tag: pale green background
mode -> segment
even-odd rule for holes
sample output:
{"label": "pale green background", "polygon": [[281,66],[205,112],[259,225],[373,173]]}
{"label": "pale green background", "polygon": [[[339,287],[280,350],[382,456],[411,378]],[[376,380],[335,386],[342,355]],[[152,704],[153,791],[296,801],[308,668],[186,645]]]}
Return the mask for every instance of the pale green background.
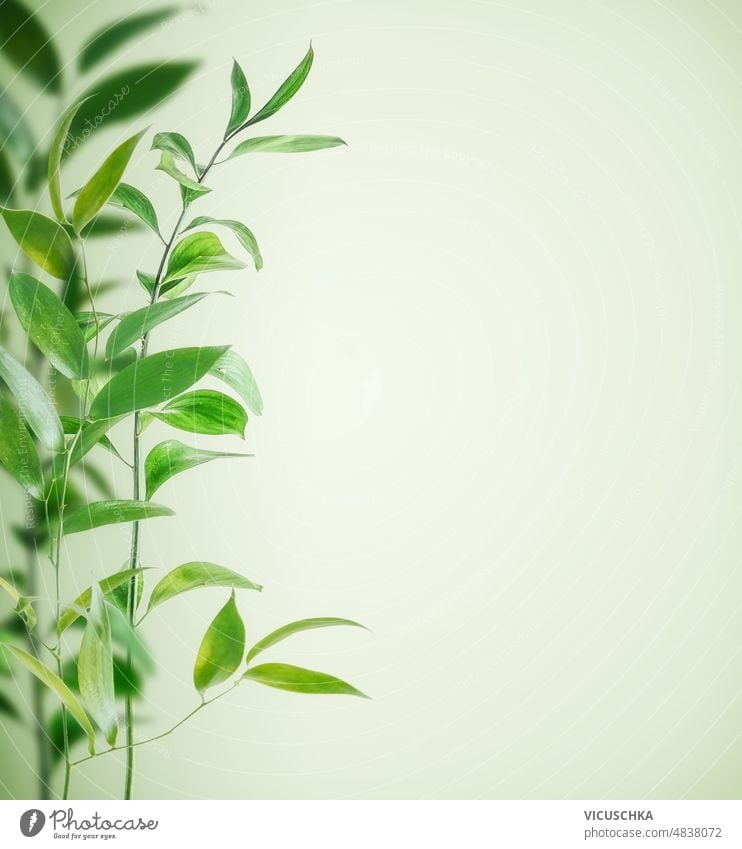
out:
{"label": "pale green background", "polygon": [[[356,617],[374,630],[313,633],[273,650],[273,657],[335,672],[370,693],[375,700],[313,699],[246,685],[170,738],[138,754],[137,793],[143,797],[435,797],[739,797],[741,787],[742,413],[740,386],[742,298],[742,10],[734,0],[514,0],[510,2],[351,0],[324,2],[213,0],[127,49],[130,59],[199,56],[204,62],[191,86],[152,116],[153,130],[179,130],[204,158],[219,137],[228,108],[231,56],[243,63],[258,103],[266,98],[313,40],[318,59],[306,87],[264,132],[338,132],[350,148],[301,157],[257,157],[236,161],[215,174],[202,211],[246,221],[261,241],[266,269],[203,282],[239,292],[235,300],[218,297],[153,334],[154,348],[233,340],[255,369],[266,400],[265,416],[249,425],[250,462],[201,467],[159,492],[179,517],[150,523],[144,531],[144,562],[167,568],[198,556],[232,566],[266,585],[265,593],[239,596],[251,636],[293,619],[316,614]],[[170,603],[145,626],[162,666],[141,710],[143,734],[157,733],[195,704],[190,678],[195,648],[226,593],[211,591]],[[81,536],[69,548],[67,593],[119,568],[128,553],[124,530],[99,533],[96,556]],[[87,34],[122,8],[107,2],[49,2],[43,10],[71,57]],[[13,796],[32,796],[35,784],[23,761],[30,743],[18,724],[0,728],[1,775]],[[130,281],[134,267],[153,267],[157,248],[144,236],[97,251],[96,266]],[[105,799],[122,791],[121,760],[110,756],[78,771],[72,792]],[[143,146],[131,175],[171,221],[177,197]],[[131,281],[106,305],[119,309],[142,301]],[[117,126],[88,149],[100,155],[132,129]],[[70,187],[95,164],[75,159],[66,178]]]}

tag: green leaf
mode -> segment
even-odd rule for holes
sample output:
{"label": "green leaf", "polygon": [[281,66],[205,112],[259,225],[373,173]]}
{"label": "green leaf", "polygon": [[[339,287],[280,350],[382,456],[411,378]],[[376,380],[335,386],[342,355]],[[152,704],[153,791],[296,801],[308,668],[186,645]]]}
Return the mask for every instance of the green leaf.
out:
{"label": "green leaf", "polygon": [[189,562],[176,568],[166,575],[155,587],[150,598],[147,610],[147,615],[156,607],[178,595],[199,588],[209,586],[225,586],[244,589],[262,591],[262,586],[251,581],[239,574],[229,569],[210,562]]}
{"label": "green leaf", "polygon": [[5,644],[4,649],[9,652],[57,696],[85,731],[88,738],[88,747],[91,755],[95,754],[95,731],[86,713],[73,693],[65,683],[45,665],[30,654],[16,646]]}
{"label": "green leaf", "polygon": [[0,690],[0,714],[4,714],[10,716],[15,719],[20,719],[21,715],[13,702]]}
{"label": "green leaf", "polygon": [[119,317],[117,315],[100,312],[94,313],[90,311],[78,311],[75,315],[75,319],[82,332],[86,342],[90,341],[94,338],[111,323]]}
{"label": "green leaf", "polygon": [[109,418],[159,404],[189,388],[207,372],[227,349],[224,345],[218,347],[197,347],[176,349],[157,353],[138,359],[113,377],[96,396],[91,406],[90,415],[92,419]]}
{"label": "green leaf", "polygon": [[212,390],[196,390],[175,398],[160,411],[151,413],[154,417],[171,426],[188,432],[211,435],[224,435],[233,434],[243,438],[248,418],[242,406],[236,401],[223,393]]}
{"label": "green leaf", "polygon": [[160,163],[156,166],[156,170],[162,171],[178,182],[187,192],[187,196],[188,202],[210,192],[210,188],[189,177],[180,170],[176,165],[174,157],[168,150],[164,150],[161,154]]}
{"label": "green leaf", "polygon": [[174,6],[129,16],[114,22],[98,31],[81,49],[78,56],[78,67],[81,72],[85,72],[127,43],[146,31],[156,26],[169,18],[178,10]]}
{"label": "green leaf", "polygon": [[247,363],[241,355],[230,349],[223,354],[208,372],[223,381],[240,395],[249,410],[255,415],[260,416],[263,410],[263,401],[255,379]]}
{"label": "green leaf", "polygon": [[274,153],[300,153],[316,151],[346,145],[344,140],[336,136],[316,135],[275,135],[273,136],[256,137],[244,141],[237,145],[227,158],[231,159],[249,153],[259,152]]}
{"label": "green leaf", "polygon": [[225,681],[232,676],[240,666],[245,646],[245,627],[236,605],[234,588],[229,600],[212,621],[203,638],[196,659],[193,676],[195,688],[202,696],[208,689]]}
{"label": "green leaf", "polygon": [[176,245],[170,256],[165,277],[162,283],[163,291],[169,284],[191,275],[214,271],[245,268],[245,264],[227,253],[217,236],[210,232],[199,232],[186,237]]}
{"label": "green leaf", "polygon": [[286,625],[272,632],[255,644],[250,650],[245,661],[248,663],[261,652],[295,634],[310,630],[339,626],[349,626],[361,628],[367,630],[364,626],[355,621],[341,618],[329,617],[320,617],[299,620]]}
{"label": "green leaf", "polygon": [[18,615],[28,631],[32,631],[35,627],[37,623],[37,616],[31,602],[31,599],[20,594],[15,586],[4,578],[0,577],[0,589],[3,589],[9,596],[14,606],[14,612]]}
{"label": "green leaf", "polygon": [[234,234],[253,259],[256,271],[259,271],[263,266],[263,260],[255,237],[251,231],[245,225],[238,221],[229,219],[216,219],[209,216],[199,216],[191,221],[183,232],[187,231],[195,227],[210,223],[221,225],[230,229]]}
{"label": "green leaf", "polygon": [[57,279],[68,280],[74,265],[74,254],[69,235],[59,223],[38,212],[30,210],[13,210],[0,207],[0,211],[13,237],[25,254],[41,268]]}
{"label": "green leaf", "polygon": [[1,7],[0,22],[0,43],[3,55],[20,71],[28,76],[44,91],[57,95],[61,89],[61,64],[54,40],[36,15],[16,0],[3,0]]}
{"label": "green leaf", "polygon": [[0,200],[3,202],[9,202],[13,197],[17,182],[17,179],[10,161],[6,153],[6,148],[0,145]]}
{"label": "green leaf", "polygon": [[265,663],[249,669],[244,673],[242,677],[261,684],[283,690],[308,694],[351,695],[363,698],[369,698],[365,694],[346,682],[326,673],[311,670],[287,664],[277,663]]}
{"label": "green leaf", "polygon": [[127,123],[147,112],[178,89],[197,67],[197,62],[157,62],[128,68],[95,82],[84,94],[87,99],[76,115],[70,128],[71,140],[65,151],[69,155],[89,138],[91,134],[101,127],[108,127],[115,123]]}
{"label": "green leaf", "polygon": [[[182,295],[193,285],[198,278],[198,275],[190,275],[175,283],[169,284],[166,291],[160,293],[162,298],[169,300]],[[233,297],[230,292],[222,292],[222,294],[228,294]]]}
{"label": "green leaf", "polygon": [[106,159],[100,167],[81,190],[76,200],[73,212],[73,226],[78,234],[89,223],[106,203],[117,187],[136,147],[146,130],[142,130],[118,146]]}
{"label": "green leaf", "polygon": [[88,354],[84,337],[74,316],[54,292],[30,275],[14,272],[10,277],[9,288],[11,300],[19,320],[31,340],[46,357],[53,367],[69,378],[84,379],[88,370]]}
{"label": "green leaf", "polygon": [[44,499],[44,482],[40,462],[34,443],[17,410],[4,393],[0,393],[0,463],[29,494],[39,501]]}
{"label": "green leaf", "polygon": [[146,498],[149,500],[156,491],[169,479],[180,473],[215,459],[226,458],[244,457],[249,455],[224,452],[216,452],[192,448],[176,440],[167,440],[157,445],[151,450],[146,459],[145,464]]}
{"label": "green leaf", "polygon": [[106,740],[111,746],[115,746],[118,730],[113,673],[113,664],[110,622],[102,594],[98,585],[94,584],[92,588],[91,601],[87,622],[80,646],[78,665],[78,681],[83,703],[90,715],[102,731]]}
{"label": "green leaf", "polygon": [[93,502],[82,508],[72,511],[65,516],[64,527],[65,534],[72,534],[111,524],[139,521],[151,518],[174,515],[174,511],[167,507],[149,502],[129,500],[114,500]]}
{"label": "green leaf", "polygon": [[35,156],[36,144],[26,121],[23,113],[17,104],[12,98],[7,87],[0,94],[0,147],[11,152],[18,162],[25,165]]}
{"label": "green leaf", "polygon": [[145,672],[152,672],[155,668],[150,654],[134,627],[130,624],[125,614],[115,602],[107,603],[111,625],[113,642],[131,655],[133,662]]}
{"label": "green leaf", "polygon": [[[76,440],[69,457],[69,465],[73,466],[80,462],[87,453],[104,439],[106,433],[119,419],[114,418],[110,419],[103,419],[92,422],[84,422],[79,436]],[[61,468],[55,468],[55,476],[60,476]],[[63,466],[63,460],[60,458],[57,462],[57,466]],[[76,433],[79,429],[79,425],[73,432]]]}
{"label": "green leaf", "polygon": [[67,221],[62,203],[60,168],[67,141],[70,126],[76,114],[83,104],[83,100],[77,100],[71,104],[63,114],[58,124],[49,152],[47,170],[48,187],[53,211],[59,221],[63,223]]}
{"label": "green leaf", "polygon": [[61,452],[64,448],[64,439],[62,425],[53,404],[44,390],[35,378],[19,363],[0,347],[0,375],[21,406],[23,416],[30,429],[47,449]]}
{"label": "green leaf", "polygon": [[139,339],[147,332],[156,326],[179,314],[206,297],[207,292],[183,297],[175,300],[155,303],[135,311],[129,314],[121,320],[109,337],[106,346],[106,357],[110,358],[120,352]]}
{"label": "green leaf", "polygon": [[[179,133],[175,132],[162,132],[156,134],[154,138],[150,149],[169,153],[174,157],[188,162],[191,166],[195,175],[199,177],[199,171],[191,145],[185,137]],[[198,189],[204,188],[200,184],[190,181],[189,186]]]}
{"label": "green leaf", "polygon": [[137,270],[136,273],[137,278],[140,284],[149,295],[153,293],[156,281],[155,275]]}
{"label": "green leaf", "polygon": [[225,139],[238,129],[247,119],[249,114],[251,103],[251,97],[249,87],[245,75],[237,61],[233,60],[231,76],[232,104],[230,117],[225,134]]}
{"label": "green leaf", "polygon": [[156,212],[150,200],[138,188],[122,182],[117,186],[107,203],[116,205],[126,209],[135,215],[142,221],[162,240],[160,229]]}
{"label": "green leaf", "polygon": [[245,123],[244,127],[251,126],[270,117],[288,103],[299,90],[307,77],[312,65],[314,54],[311,44],[309,50],[299,64],[270,99],[250,120]]}
{"label": "green leaf", "polygon": [[[78,619],[82,611],[90,606],[92,595],[92,588],[88,586],[60,616],[57,625],[57,635],[59,636]],[[101,593],[106,596],[118,588],[124,585],[144,571],[143,567],[134,569],[129,568],[118,572],[98,582]]]}

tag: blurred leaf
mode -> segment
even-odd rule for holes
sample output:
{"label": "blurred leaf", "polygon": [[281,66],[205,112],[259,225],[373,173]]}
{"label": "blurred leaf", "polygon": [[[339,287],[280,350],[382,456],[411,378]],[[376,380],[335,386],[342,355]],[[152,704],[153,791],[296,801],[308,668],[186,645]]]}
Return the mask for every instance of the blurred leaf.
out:
{"label": "blurred leaf", "polygon": [[19,320],[29,337],[54,368],[69,378],[84,379],[88,370],[88,354],[84,337],[73,315],[55,293],[30,275],[15,272],[11,275],[9,285],[10,297]]}
{"label": "blurred leaf", "polygon": [[46,448],[53,451],[62,451],[64,447],[63,429],[58,415],[49,397],[35,378],[19,363],[0,347],[0,376],[5,382],[22,407],[24,419],[32,431]]}
{"label": "blurred leaf", "polygon": [[238,402],[223,393],[212,390],[196,390],[177,397],[164,406],[161,411],[153,411],[152,415],[156,418],[172,427],[189,432],[210,435],[226,435],[233,434],[243,438],[248,418],[246,412]]}
{"label": "blurred leaf", "polygon": [[176,165],[174,157],[170,151],[164,150],[161,154],[160,163],[156,166],[156,170],[162,171],[178,182],[189,193],[183,197],[189,202],[205,194],[212,192],[210,188],[189,177],[180,170]]}
{"label": "blurred leaf", "polygon": [[17,0],[3,0],[0,10],[0,44],[3,53],[15,67],[30,78],[43,90],[57,95],[61,89],[61,64],[54,40],[42,23],[38,16]]}
{"label": "blurred leaf", "polygon": [[270,99],[250,120],[245,123],[244,127],[251,126],[270,117],[286,105],[300,89],[309,73],[314,59],[314,53],[310,43],[309,50],[299,64]]}
{"label": "blurred leaf", "polygon": [[48,157],[47,174],[48,185],[51,202],[54,213],[60,222],[65,223],[66,218],[62,203],[60,168],[66,145],[70,126],[76,114],[83,104],[82,100],[77,100],[70,105],[60,119],[51,146]]}
{"label": "blurred leaf", "polygon": [[[74,468],[83,476],[86,483],[91,483],[105,499],[114,499],[116,494],[112,485],[108,479],[99,468],[89,461],[83,461]],[[99,444],[104,448],[106,437],[102,437]]]}
{"label": "blurred leaf", "polygon": [[180,473],[212,460],[223,458],[243,457],[248,455],[223,452],[216,452],[192,448],[176,440],[167,440],[155,446],[148,455],[145,462],[146,498],[149,499],[169,479]]}
{"label": "blurred leaf", "polygon": [[156,212],[150,200],[137,188],[126,183],[120,183],[109,199],[109,204],[117,205],[126,209],[134,214],[142,221],[162,240]]}
{"label": "blurred leaf", "polygon": [[[77,620],[83,610],[87,609],[90,605],[92,596],[92,589],[88,586],[60,616],[57,625],[57,636],[61,635],[67,628]],[[98,586],[104,595],[108,595],[118,587],[128,584],[129,580],[145,570],[141,568],[133,569],[129,568],[118,572],[98,582]]]}
{"label": "blurred leaf", "polygon": [[154,665],[149,651],[135,629],[129,622],[126,615],[116,604],[108,603],[108,609],[111,621],[112,635],[114,643],[131,654],[133,663],[145,672],[149,673],[154,670]]}
{"label": "blurred leaf", "polygon": [[0,145],[0,201],[5,202],[10,201],[15,191],[16,177],[9,159],[6,154],[6,149]]}
{"label": "blurred leaf", "polygon": [[118,721],[116,708],[113,673],[113,664],[110,622],[102,594],[98,585],[94,583],[92,590],[91,603],[84,632],[80,646],[78,665],[78,680],[81,697],[88,712],[102,731],[106,740],[111,746],[115,745],[118,732]]}
{"label": "blurred leaf", "polygon": [[[195,175],[199,177],[199,171],[191,145],[185,137],[179,133],[175,132],[160,132],[155,135],[150,149],[169,153],[174,157],[188,162],[191,166]],[[199,184],[193,183],[196,188],[202,188]]]}
{"label": "blurred leaf", "polygon": [[82,532],[106,525],[119,523],[139,521],[151,518],[176,515],[170,508],[149,502],[130,500],[114,500],[93,502],[84,507],[70,512],[65,518],[64,530],[66,535]]}
{"label": "blurred leaf", "polygon": [[102,28],[82,47],[78,55],[78,67],[81,72],[85,72],[133,39],[171,17],[177,11],[177,7],[168,7],[129,16]]}
{"label": "blurred leaf", "polygon": [[193,677],[195,688],[202,696],[208,689],[225,681],[234,674],[241,664],[245,646],[245,627],[236,605],[235,591],[233,589],[230,598],[224,607],[219,611],[207,630],[200,645],[194,668]]}
{"label": "blurred leaf", "polygon": [[198,226],[210,223],[217,224],[229,228],[234,234],[253,259],[256,271],[259,271],[263,266],[263,260],[255,237],[247,226],[238,221],[229,219],[216,219],[209,216],[199,216],[191,221],[188,226],[184,228],[184,232]]}
{"label": "blurred leaf", "polygon": [[0,714],[4,714],[20,721],[21,716],[15,704],[0,690]]}
{"label": "blurred leaf", "polygon": [[35,445],[18,412],[4,393],[0,393],[0,463],[29,494],[39,500],[44,500],[44,482],[40,463]]}
{"label": "blurred leaf", "polygon": [[114,679],[114,689],[117,698],[123,698],[129,695],[138,696],[142,695],[143,685],[142,676],[133,665],[131,667],[124,658],[118,658],[114,657],[113,663]]}
{"label": "blurred leaf", "polygon": [[259,152],[276,153],[300,153],[316,151],[346,145],[344,140],[336,136],[316,135],[275,135],[273,136],[256,137],[244,141],[237,145],[227,159],[231,159],[249,153]]}
{"label": "blurred leaf", "polygon": [[109,418],[159,404],[187,389],[205,374],[226,350],[226,346],[183,348],[160,352],[137,360],[113,377],[96,396],[91,406],[90,414],[92,419]]}
{"label": "blurred leaf", "polygon": [[[116,215],[107,215],[103,213],[99,213],[93,220],[82,229],[81,235],[84,239],[93,238],[106,238],[136,232],[143,229],[140,223],[129,218]],[[112,248],[113,244],[108,247]]]}
{"label": "blurred leaf", "polygon": [[30,210],[13,210],[0,207],[0,211],[12,235],[25,254],[41,268],[54,277],[65,280],[70,276],[74,265],[74,254],[72,244],[67,233],[59,223],[38,212]]}
{"label": "blurred leaf", "polygon": [[287,664],[277,663],[265,663],[249,669],[244,673],[243,677],[261,684],[283,690],[308,694],[351,695],[363,698],[369,698],[365,694],[346,682],[326,673],[311,670]]}
{"label": "blurred leaf", "polygon": [[249,114],[251,103],[250,90],[245,75],[237,61],[233,59],[233,65],[231,75],[232,105],[230,117],[225,134],[225,139],[238,129],[247,119]]}
{"label": "blurred leaf", "polygon": [[[64,713],[60,710],[53,715],[49,721],[47,731],[51,745],[53,762],[57,762],[63,759],[64,753]],[[70,748],[75,744],[85,737],[85,731],[76,719],[68,713],[67,718],[67,737]]]}
{"label": "blurred leaf", "polygon": [[95,732],[86,713],[73,693],[65,683],[55,673],[33,656],[16,646],[7,644],[3,647],[9,652],[58,697],[83,728],[88,738],[88,747],[91,755],[95,754]]}
{"label": "blurred leaf", "polygon": [[342,626],[358,627],[367,630],[364,626],[352,620],[332,617],[318,617],[299,620],[278,628],[256,643],[250,650],[245,661],[248,663],[261,652],[297,633],[329,627]]}
{"label": "blurred leaf", "polygon": [[245,264],[227,253],[217,236],[210,232],[199,232],[183,238],[174,248],[169,259],[166,273],[162,283],[162,291],[166,291],[169,284],[189,276],[206,272],[244,268]]}
{"label": "blurred leaf", "polygon": [[166,575],[155,587],[149,601],[147,613],[151,612],[154,608],[180,594],[199,588],[209,586],[225,586],[253,590],[262,591],[262,586],[251,581],[231,570],[210,562],[189,562],[176,568]]}
{"label": "blurred leaf", "polygon": [[263,401],[255,379],[247,363],[242,356],[235,351],[231,349],[224,353],[210,369],[209,373],[223,381],[240,395],[250,411],[255,415],[260,416],[263,410]]}
{"label": "blurred leaf", "polygon": [[25,164],[35,156],[36,144],[29,127],[20,108],[12,98],[7,87],[0,92],[0,147],[4,150],[10,151],[19,163]]}

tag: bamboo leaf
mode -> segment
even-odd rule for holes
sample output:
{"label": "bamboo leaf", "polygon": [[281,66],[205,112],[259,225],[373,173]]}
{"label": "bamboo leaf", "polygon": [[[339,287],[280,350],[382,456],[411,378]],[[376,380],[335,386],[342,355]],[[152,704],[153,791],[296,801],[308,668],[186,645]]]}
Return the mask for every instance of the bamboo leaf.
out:
{"label": "bamboo leaf", "polygon": [[226,227],[232,231],[242,245],[248,252],[252,258],[257,272],[263,267],[263,261],[256,238],[247,226],[238,221],[230,219],[216,219],[209,216],[200,216],[193,219],[185,229],[184,227],[184,232],[199,226],[211,223],[220,225]]}
{"label": "bamboo leaf", "polygon": [[86,342],[91,341],[103,330],[118,317],[118,315],[101,312],[94,313],[90,311],[79,311],[75,313],[75,319],[82,332]]}
{"label": "bamboo leaf", "polygon": [[10,277],[9,288],[11,300],[19,320],[31,340],[46,357],[53,367],[69,378],[84,379],[88,370],[88,354],[84,337],[74,316],[55,293],[30,275],[14,272]]}
{"label": "bamboo leaf", "polygon": [[67,221],[62,203],[60,168],[71,123],[83,103],[83,100],[77,100],[70,105],[63,114],[57,127],[48,156],[47,175],[49,192],[53,211],[59,221],[63,223]]}
{"label": "bamboo leaf", "polygon": [[87,735],[89,751],[91,755],[95,754],[95,731],[86,713],[73,693],[65,683],[46,666],[30,654],[16,646],[6,644],[2,647],[10,653],[36,677],[56,695],[82,727]]}
{"label": "bamboo leaf", "polygon": [[[92,595],[92,587],[87,587],[60,616],[57,625],[57,635],[59,636],[77,620],[84,610],[90,606]],[[109,595],[116,589],[124,585],[144,571],[143,568],[132,569],[128,568],[109,576],[97,583],[103,596]]]}
{"label": "bamboo leaf", "polygon": [[128,42],[171,17],[177,10],[174,6],[129,16],[100,29],[93,36],[81,49],[78,56],[78,67],[81,72],[86,72]]}
{"label": "bamboo leaf", "polygon": [[218,347],[184,348],[161,352],[136,360],[113,377],[96,396],[91,406],[90,415],[92,419],[110,418],[159,404],[189,388],[207,372],[227,349],[224,345]]}
{"label": "bamboo leaf", "polygon": [[243,127],[251,126],[272,116],[291,100],[301,87],[309,74],[314,58],[314,53],[310,43],[309,50],[298,65],[270,99]]}
{"label": "bamboo leaf", "polygon": [[134,233],[142,229],[141,225],[139,221],[133,221],[129,218],[113,214],[107,214],[100,212],[82,229],[80,234],[83,239],[96,238],[107,238],[113,236],[121,236],[125,234]]}
{"label": "bamboo leaf", "polygon": [[239,574],[229,569],[210,562],[189,562],[174,569],[157,584],[153,591],[148,604],[147,614],[156,607],[178,595],[199,588],[209,586],[225,586],[251,590],[262,591],[262,586],[251,581]]}
{"label": "bamboo leaf", "polygon": [[277,663],[267,663],[250,668],[243,674],[243,678],[268,686],[283,690],[306,694],[349,695],[368,698],[365,694],[346,682],[329,674],[287,664]]}
{"label": "bamboo leaf", "polygon": [[242,356],[235,351],[231,349],[223,354],[209,370],[210,374],[220,379],[238,393],[250,411],[255,415],[260,416],[263,410],[263,401],[256,381],[247,363]]}
{"label": "bamboo leaf", "polygon": [[348,145],[344,140],[336,136],[320,135],[275,135],[247,139],[236,146],[227,159],[231,159],[249,153],[263,152],[268,153],[303,153]]}
{"label": "bamboo leaf", "polygon": [[92,502],[84,507],[72,511],[65,516],[64,525],[65,534],[74,534],[110,524],[139,521],[151,518],[174,515],[173,511],[167,507],[149,502],[129,500],[112,500],[106,501]]}
{"label": "bamboo leaf", "polygon": [[80,647],[78,665],[78,681],[83,703],[90,715],[102,731],[106,740],[111,746],[115,746],[118,730],[113,673],[113,664],[110,621],[101,590],[95,583],[92,588],[90,607]]}
{"label": "bamboo leaf", "polygon": [[3,53],[14,66],[32,80],[44,91],[57,95],[61,89],[61,76],[62,68],[55,42],[38,17],[17,0],[3,0],[0,17],[0,44]]}
{"label": "bamboo leaf", "polygon": [[0,211],[12,236],[26,255],[41,268],[57,279],[68,280],[74,266],[74,254],[69,235],[59,223],[38,212],[31,210],[13,210],[0,207]]}
{"label": "bamboo leaf", "polygon": [[139,189],[126,183],[120,182],[107,203],[119,206],[126,209],[135,215],[143,222],[162,240],[157,214],[152,203]]}
{"label": "bamboo leaf", "polygon": [[245,627],[236,605],[234,588],[229,600],[216,616],[205,633],[198,652],[194,668],[193,678],[195,688],[202,696],[208,689],[225,681],[233,675],[241,664],[245,646]]}
{"label": "bamboo leaf", "polygon": [[145,464],[146,498],[149,500],[160,487],[171,478],[180,473],[215,459],[226,458],[243,457],[248,455],[225,452],[216,452],[192,448],[176,440],[167,440],[157,445],[151,450],[146,459]]}
{"label": "bamboo leaf", "polygon": [[225,134],[225,138],[229,137],[235,131],[247,120],[249,114],[251,103],[251,97],[249,87],[246,78],[242,69],[235,59],[233,61],[231,76],[232,104],[230,117]]}
{"label": "bamboo leaf", "polygon": [[[194,175],[199,176],[199,171],[191,145],[185,137],[179,133],[175,132],[162,132],[156,134],[154,138],[150,149],[169,153],[173,157],[186,161],[191,165]],[[191,181],[189,185],[198,189],[203,188],[198,184]]]}
{"label": "bamboo leaf", "polygon": [[255,644],[250,650],[245,661],[249,664],[259,653],[297,633],[329,627],[342,626],[348,626],[361,628],[367,630],[364,626],[355,621],[341,618],[329,617],[319,617],[300,620],[288,624],[272,632]]}
{"label": "bamboo leaf", "polygon": [[155,275],[137,270],[136,275],[139,282],[143,289],[150,295],[153,293],[156,282]]}
{"label": "bamboo leaf", "polygon": [[44,390],[35,378],[19,363],[0,347],[0,375],[20,405],[23,417],[31,430],[46,448],[53,451],[62,451],[64,447],[64,439],[62,425],[53,404]]}
{"label": "bamboo leaf", "polygon": [[189,276],[206,272],[244,268],[245,264],[227,253],[217,236],[210,232],[199,232],[186,237],[176,245],[170,256],[165,277],[162,284],[162,290],[166,292],[168,285]]}
{"label": "bamboo leaf", "polygon": [[73,226],[78,234],[90,222],[105,204],[114,192],[120,181],[137,145],[146,131],[142,130],[118,146],[107,158],[82,189],[77,197],[73,212]]}
{"label": "bamboo leaf", "polygon": [[173,427],[189,432],[210,435],[226,435],[233,434],[243,438],[248,419],[247,414],[239,403],[223,393],[212,390],[197,390],[180,396],[172,400],[161,410],[151,413],[154,417]]}
{"label": "bamboo leaf", "polygon": [[0,463],[31,496],[40,501],[45,498],[44,482],[40,462],[34,443],[17,410],[4,393],[0,393]]}
{"label": "bamboo leaf", "polygon": [[205,194],[212,192],[210,188],[189,177],[178,168],[172,153],[165,149],[161,154],[160,162],[155,168],[165,173],[178,182],[188,194],[184,196],[189,202]]}

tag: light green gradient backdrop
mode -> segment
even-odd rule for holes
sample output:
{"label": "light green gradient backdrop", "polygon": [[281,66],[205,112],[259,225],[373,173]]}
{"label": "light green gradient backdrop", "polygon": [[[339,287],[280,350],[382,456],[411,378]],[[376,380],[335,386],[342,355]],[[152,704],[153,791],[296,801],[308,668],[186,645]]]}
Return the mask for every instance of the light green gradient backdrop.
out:
{"label": "light green gradient backdrop", "polygon": [[[148,797],[739,797],[741,787],[742,409],[740,396],[742,241],[742,11],[734,0],[580,0],[500,2],[365,0],[326,2],[214,0],[129,49],[130,59],[199,56],[204,60],[195,82],[156,115],[153,129],[184,132],[202,157],[213,148],[228,110],[228,76],[233,54],[245,67],[257,102],[264,100],[313,39],[318,59],[304,91],[265,131],[333,132],[348,138],[350,148],[304,157],[241,159],[215,174],[204,212],[243,220],[256,230],[267,263],[264,271],[233,276],[238,299],[216,298],[153,335],[154,348],[234,340],[261,380],[267,411],[248,430],[255,461],[197,469],[160,492],[179,517],[148,524],[144,533],[144,563],[169,568],[196,555],[235,567],[267,586],[262,596],[244,593],[239,600],[253,636],[295,617],[336,614],[360,619],[375,631],[308,634],[274,655],[345,676],[375,697],[371,702],[304,698],[247,685],[166,740],[138,754],[137,794]],[[195,647],[225,594],[215,592],[171,602],[145,629],[163,664],[141,711],[143,733],[156,733],[195,703],[190,677]],[[99,533],[96,559],[82,538],[71,541],[69,595],[96,575],[117,570],[127,555],[124,530]],[[107,2],[51,2],[44,9],[71,57],[85,35],[122,8]],[[121,761],[109,756],[75,775],[75,794],[102,798],[121,793]],[[140,237],[97,253],[107,276],[153,265],[156,247]],[[18,726],[7,723],[0,739],[2,772],[14,795],[31,795],[35,785],[6,736],[29,744]],[[142,149],[131,178],[174,212],[175,193]],[[99,154],[131,129],[112,130],[96,142]],[[68,186],[89,167],[74,160]],[[126,304],[141,297],[132,282]]]}

